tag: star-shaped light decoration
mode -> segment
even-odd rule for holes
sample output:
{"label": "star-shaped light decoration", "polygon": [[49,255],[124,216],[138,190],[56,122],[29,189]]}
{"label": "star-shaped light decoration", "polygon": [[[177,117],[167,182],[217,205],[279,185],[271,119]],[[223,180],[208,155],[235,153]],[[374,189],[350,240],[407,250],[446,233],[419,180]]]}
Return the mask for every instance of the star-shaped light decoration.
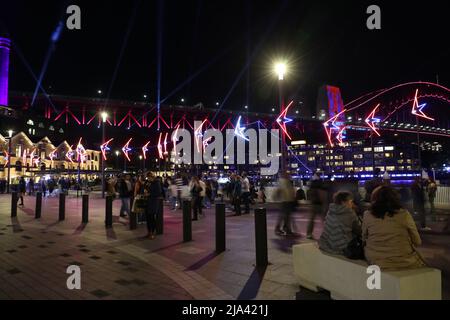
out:
{"label": "star-shaped light decoration", "polygon": [[206,148],[211,140],[212,140],[212,137],[211,137],[207,138],[207,139],[203,141],[203,152],[205,153]]}
{"label": "star-shaped light decoration", "polygon": [[82,138],[81,137],[77,145],[76,150],[77,158],[77,162],[84,163],[86,159],[86,151],[84,147],[81,142],[82,140]]}
{"label": "star-shaped light decoration", "polygon": [[247,141],[249,141],[249,139],[245,136],[244,131],[245,131],[245,127],[241,127],[241,117],[240,115],[236,124],[234,134],[239,137]]}
{"label": "star-shaped light decoration", "polygon": [[176,147],[176,142],[178,142],[178,132],[180,125],[181,124],[178,124],[175,129],[175,132],[172,138],[173,145],[174,149],[174,153],[175,155],[177,154]]}
{"label": "star-shaped light decoration", "polygon": [[165,136],[163,145],[164,147],[164,154],[166,155],[168,154],[167,147],[168,141],[167,143],[168,133],[166,133]]}
{"label": "star-shaped light decoration", "polygon": [[54,160],[56,157],[56,153],[57,149],[53,150],[49,155],[49,157],[51,161],[51,165],[53,168]]}
{"label": "star-shaped light decoration", "polygon": [[122,151],[124,154],[126,158],[129,162],[131,161],[129,156],[129,152],[132,150],[129,146],[129,145],[133,138],[130,138],[124,146],[123,145]]}
{"label": "star-shaped light decoration", "polygon": [[292,140],[292,139],[287,130],[286,125],[288,123],[292,122],[293,120],[287,117],[287,113],[289,109],[292,105],[294,101],[291,101],[288,105],[280,114],[276,120],[277,123],[286,135]]}
{"label": "star-shaped light decoration", "polygon": [[329,143],[330,143],[331,147],[334,147],[332,136],[332,132],[334,131],[338,133],[338,135],[340,131],[341,133],[342,127],[336,124],[337,119],[343,114],[347,111],[345,110],[342,111],[323,123],[323,125],[325,129]]}
{"label": "star-shaped light decoration", "polygon": [[33,165],[33,160],[36,152],[36,148],[35,150],[34,148],[30,155],[30,165]]}
{"label": "star-shaped light decoration", "polygon": [[424,103],[419,105],[418,100],[418,89],[416,89],[416,91],[411,114],[427,119],[428,120],[434,121],[435,119],[428,116],[423,112],[423,110],[426,106],[428,104]]}
{"label": "star-shaped light decoration", "polygon": [[148,141],[142,148],[142,152],[144,160],[146,160],[146,155],[149,149],[148,148],[148,147],[150,143],[150,141]]}
{"label": "star-shaped light decoration", "polygon": [[[74,152],[72,148],[73,148],[73,146],[72,144],[69,148],[69,150],[66,154],[66,158],[72,163],[73,163],[72,157],[73,159]],[[32,154],[33,156],[33,153]]]}
{"label": "star-shaped light decoration", "polygon": [[203,136],[202,129],[204,124],[206,123],[207,119],[205,119],[201,124],[194,132],[194,136],[196,144],[197,150],[200,154],[201,142]]}
{"label": "star-shaped light decoration", "polygon": [[109,140],[100,146],[100,148],[104,161],[108,160],[107,159],[106,152],[110,151],[110,149],[109,144],[114,140],[113,138]]}
{"label": "star-shaped light decoration", "polygon": [[377,126],[380,122],[381,121],[380,118],[375,117],[376,112],[380,105],[379,103],[371,112],[365,120],[366,124],[370,127],[373,132],[379,136],[381,136],[379,132],[378,131]]}
{"label": "star-shaped light decoration", "polygon": [[162,137],[162,133],[160,133],[157,147],[160,160],[161,159],[163,159],[163,148],[161,143]]}

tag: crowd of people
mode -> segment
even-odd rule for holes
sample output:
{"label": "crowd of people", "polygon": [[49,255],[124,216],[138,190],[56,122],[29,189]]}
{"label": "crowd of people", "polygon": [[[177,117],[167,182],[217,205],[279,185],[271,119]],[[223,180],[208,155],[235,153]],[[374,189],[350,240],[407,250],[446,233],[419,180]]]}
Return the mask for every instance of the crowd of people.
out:
{"label": "crowd of people", "polygon": [[[274,232],[280,236],[296,235],[296,226],[292,216],[301,201],[307,199],[310,213],[306,237],[312,240],[316,217],[322,217],[324,224],[323,231],[318,241],[320,249],[327,253],[342,255],[352,259],[365,259],[371,264],[375,264],[384,269],[393,269],[414,268],[424,266],[425,262],[416,249],[422,243],[412,215],[404,204],[407,196],[402,188],[399,192],[390,184],[390,180],[375,171],[374,177],[364,183],[365,195],[360,195],[358,184],[351,180],[351,185],[356,187],[343,190],[332,189],[338,184],[325,180],[316,172],[308,182],[308,190],[306,194],[302,188],[296,189],[292,178],[287,174],[280,174],[273,198],[279,205],[279,215]],[[183,201],[187,200],[191,201],[193,220],[204,217],[204,208],[210,208],[216,200],[228,202],[228,210],[233,211],[235,216],[250,213],[251,204],[266,202],[265,186],[256,179],[251,179],[244,171],[240,174],[231,172],[219,183],[216,178],[200,175],[177,174],[173,176],[156,176],[151,172],[134,176],[130,174],[112,175],[105,180],[105,190],[108,195],[121,200],[120,216],[125,218],[136,212],[138,224],[147,224],[147,238],[154,239],[156,235],[156,217],[161,199],[166,200],[172,210],[181,210]],[[426,228],[425,211],[425,202],[429,201],[433,213],[437,187],[433,179],[418,177],[411,186],[409,194],[413,201],[412,213],[419,215],[421,228]],[[16,187],[19,194],[19,205],[23,205],[23,196],[27,193],[32,196],[36,189],[49,196],[57,189],[62,193],[79,183],[63,178],[42,179],[36,184],[32,178],[27,181],[21,176]]]}

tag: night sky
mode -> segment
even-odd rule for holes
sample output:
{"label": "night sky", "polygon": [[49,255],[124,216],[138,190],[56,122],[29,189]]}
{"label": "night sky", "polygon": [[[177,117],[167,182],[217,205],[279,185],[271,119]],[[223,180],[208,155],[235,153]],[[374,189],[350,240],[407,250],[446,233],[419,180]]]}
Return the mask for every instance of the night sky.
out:
{"label": "night sky", "polygon": [[[82,13],[82,31],[64,30],[52,53],[43,83],[49,93],[79,96],[96,96],[99,89],[107,96],[117,66],[116,78],[110,92],[110,98],[143,100],[143,94],[149,95],[149,102],[157,101],[158,48],[161,48],[161,100],[170,95],[165,103],[178,104],[182,96],[190,106],[201,101],[207,107],[213,107],[216,101],[224,102],[225,109],[241,109],[248,104],[250,111],[269,111],[277,102],[277,81],[272,72],[272,63],[279,57],[285,57],[291,65],[286,79],[285,93],[290,98],[303,101],[307,107],[315,107],[318,88],[325,83],[341,87],[345,102],[367,92],[407,81],[435,81],[438,74],[440,84],[449,86],[448,12],[444,1],[427,1],[418,3],[409,1],[328,1],[229,1],[202,0],[168,1],[44,1],[0,0],[0,28],[9,34],[16,46],[12,52],[10,76],[10,90],[32,92],[36,84],[25,65],[25,61],[38,76],[50,45],[51,36],[61,18],[66,19],[65,8],[70,4],[80,5]],[[379,4],[382,12],[382,29],[371,31],[366,28],[366,7],[371,4]],[[173,91],[185,82],[178,92]],[[158,33],[162,42],[158,46]],[[122,58],[118,67],[122,48]],[[24,59],[17,52],[18,48]]]}

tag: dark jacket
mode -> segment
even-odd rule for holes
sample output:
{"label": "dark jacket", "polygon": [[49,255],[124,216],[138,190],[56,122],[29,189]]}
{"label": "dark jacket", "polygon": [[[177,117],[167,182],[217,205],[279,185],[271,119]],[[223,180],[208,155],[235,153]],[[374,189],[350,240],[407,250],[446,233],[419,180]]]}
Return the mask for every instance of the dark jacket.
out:
{"label": "dark jacket", "polygon": [[360,222],[353,210],[345,206],[331,203],[327,214],[324,227],[323,232],[319,240],[319,245],[320,249],[328,253],[342,255],[344,250],[348,245],[354,236],[361,236],[361,227]]}

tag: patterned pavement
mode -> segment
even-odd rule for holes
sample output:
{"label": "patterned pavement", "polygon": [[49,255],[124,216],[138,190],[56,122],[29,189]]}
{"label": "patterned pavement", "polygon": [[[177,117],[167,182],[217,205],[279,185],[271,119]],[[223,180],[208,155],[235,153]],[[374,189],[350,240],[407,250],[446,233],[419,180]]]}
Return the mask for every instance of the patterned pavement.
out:
{"label": "patterned pavement", "polygon": [[[306,299],[310,296],[297,295],[299,289],[293,273],[291,249],[292,245],[304,241],[307,220],[307,208],[303,208],[295,216],[297,227],[302,236],[295,238],[277,237],[273,232],[277,217],[277,209],[267,209],[269,266],[264,270],[256,270],[255,265],[254,214],[233,217],[230,211],[226,220],[227,250],[221,254],[215,254],[215,222],[213,210],[205,210],[205,217],[193,223],[193,242],[182,243],[182,211],[172,211],[165,207],[164,235],[152,240],[143,239],[146,232],[145,225],[139,225],[137,230],[129,231],[128,220],[118,217],[120,202],[114,200],[114,223],[112,229],[104,229],[104,199],[90,198],[89,224],[81,224],[81,198],[68,197],[66,204],[66,220],[58,223],[58,198],[43,198],[42,218],[38,220],[34,219],[34,197],[26,197],[24,209],[19,208],[17,218],[10,218],[10,196],[0,194],[0,299],[176,299],[181,300],[198,299],[203,300],[218,299],[222,300],[237,299]],[[440,268],[443,273],[443,297],[450,300],[450,254],[450,235],[432,234],[423,235],[424,245],[421,251],[432,265]],[[68,265],[78,265],[81,269],[81,290],[68,290],[66,284],[68,276],[66,270]],[[321,222],[318,218],[314,234],[317,239],[321,232]]]}

